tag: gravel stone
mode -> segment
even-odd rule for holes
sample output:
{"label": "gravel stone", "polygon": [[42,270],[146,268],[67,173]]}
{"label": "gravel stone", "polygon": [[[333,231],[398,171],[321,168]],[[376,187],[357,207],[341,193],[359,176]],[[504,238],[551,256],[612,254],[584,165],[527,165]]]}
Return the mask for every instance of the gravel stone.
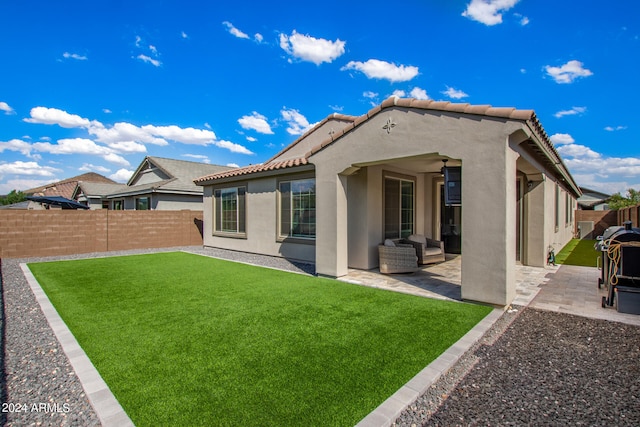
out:
{"label": "gravel stone", "polygon": [[[640,426],[640,327],[608,321],[527,308],[521,310],[502,335],[499,325],[464,355],[460,362],[401,414],[394,425],[399,426],[549,425],[601,425]],[[509,322],[509,318],[504,316],[498,322]],[[491,334],[498,338],[491,343]]]}

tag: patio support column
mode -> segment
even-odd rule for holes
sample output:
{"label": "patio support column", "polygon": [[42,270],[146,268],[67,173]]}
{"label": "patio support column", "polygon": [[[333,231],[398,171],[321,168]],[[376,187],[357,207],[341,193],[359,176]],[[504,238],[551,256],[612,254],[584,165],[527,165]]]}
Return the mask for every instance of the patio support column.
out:
{"label": "patio support column", "polygon": [[525,193],[526,205],[526,209],[525,213],[526,219],[526,229],[524,234],[526,238],[525,242],[526,246],[526,259],[523,260],[523,264],[538,267],[544,267],[546,264],[545,230],[547,230],[545,223],[545,212],[546,208],[545,199],[545,181],[529,182],[530,187],[527,193]]}
{"label": "patio support column", "polygon": [[490,163],[480,158],[462,160],[462,299],[477,301],[499,306],[504,306],[510,303],[515,296],[515,284],[516,180],[516,164],[517,154],[506,146],[501,152],[494,151]]}
{"label": "patio support column", "polygon": [[347,177],[317,165],[316,175],[316,274],[333,277],[339,277],[348,274],[348,246]]}

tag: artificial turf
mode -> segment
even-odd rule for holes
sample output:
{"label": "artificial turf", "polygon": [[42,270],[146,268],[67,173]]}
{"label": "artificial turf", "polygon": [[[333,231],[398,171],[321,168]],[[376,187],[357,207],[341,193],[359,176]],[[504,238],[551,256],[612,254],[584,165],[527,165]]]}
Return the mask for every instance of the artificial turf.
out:
{"label": "artificial turf", "polygon": [[491,311],[490,307],[429,299],[359,286],[334,280],[301,275],[178,252],[29,264],[35,277],[136,426],[180,425],[305,426],[354,425],[455,342]]}
{"label": "artificial turf", "polygon": [[585,239],[571,239],[556,256],[556,263],[561,264],[592,267],[596,267],[597,259],[601,254],[594,249],[595,240]]}

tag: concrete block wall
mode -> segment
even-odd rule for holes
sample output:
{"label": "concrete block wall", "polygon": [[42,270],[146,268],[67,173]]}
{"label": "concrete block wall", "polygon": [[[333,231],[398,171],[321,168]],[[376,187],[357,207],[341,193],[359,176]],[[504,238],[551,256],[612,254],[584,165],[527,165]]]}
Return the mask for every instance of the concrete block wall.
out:
{"label": "concrete block wall", "polygon": [[577,232],[577,226],[580,221],[594,221],[594,229],[592,234],[593,238],[603,234],[607,227],[618,225],[618,215],[617,211],[607,210],[576,210],[575,213],[576,221],[575,219],[576,234]]}
{"label": "concrete block wall", "polygon": [[14,258],[65,255],[122,250],[181,246],[202,245],[202,211],[118,211],[100,210],[80,211],[64,210],[16,211],[2,210],[0,214],[0,258]]}

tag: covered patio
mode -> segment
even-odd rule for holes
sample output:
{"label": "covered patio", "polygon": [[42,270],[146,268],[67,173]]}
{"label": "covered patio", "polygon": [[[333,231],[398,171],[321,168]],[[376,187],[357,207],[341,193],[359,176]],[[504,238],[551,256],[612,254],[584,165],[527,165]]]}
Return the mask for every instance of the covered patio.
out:
{"label": "covered patio", "polygon": [[[338,279],[345,282],[419,296],[444,300],[462,301],[461,282],[462,255],[447,255],[446,262],[424,266],[414,273],[392,274],[381,274],[378,268],[369,270],[349,269],[348,274]],[[539,267],[534,267],[518,264],[515,269],[516,281],[516,296],[511,304],[526,306],[536,297],[542,285],[550,280],[559,267],[555,266]]]}

